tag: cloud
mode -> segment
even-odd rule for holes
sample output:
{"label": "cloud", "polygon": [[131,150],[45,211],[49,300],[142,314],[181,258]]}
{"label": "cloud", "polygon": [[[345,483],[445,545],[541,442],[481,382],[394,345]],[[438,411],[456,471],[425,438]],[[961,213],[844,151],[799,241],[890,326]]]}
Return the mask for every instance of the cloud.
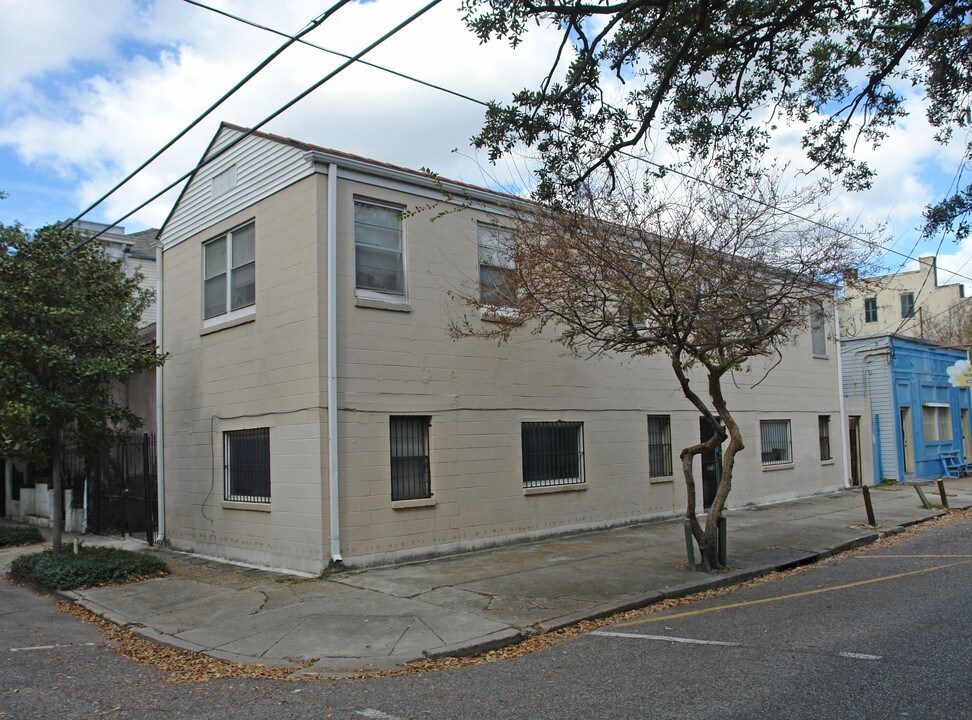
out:
{"label": "cloud", "polygon": [[[92,201],[163,144],[284,40],[190,5],[157,2],[146,5],[105,0],[98,5],[98,15],[114,18],[93,37],[104,48],[90,51],[91,37],[61,48],[56,58],[38,58],[9,73],[8,86],[27,99],[0,124],[0,143],[14,148],[21,161],[35,171],[75,183],[78,208]],[[490,177],[467,147],[482,121],[483,107],[369,68],[355,65],[265,127],[269,131],[411,167],[428,166],[445,175],[482,183]],[[515,52],[503,43],[480,44],[462,25],[456,5],[444,3],[366,58],[486,100],[503,97],[540,77],[542,61],[550,56],[557,38],[536,32]],[[295,45],[143,174],[106,203],[92,218],[113,221],[195,164],[222,119],[251,126],[343,62],[337,57]],[[416,1],[384,0],[346,6],[307,37],[310,41],[348,53],[356,53],[421,5]],[[236,3],[233,12],[294,34],[321,11],[319,5],[308,0],[272,6],[259,2]],[[136,215],[131,224],[160,224],[171,206],[171,196]],[[75,3],[62,5],[63,23],[80,22],[88,10]],[[41,12],[4,32],[24,33],[43,21]],[[58,73],[74,76],[84,69],[70,89],[52,88]],[[518,168],[499,169],[498,182],[517,182]]]}

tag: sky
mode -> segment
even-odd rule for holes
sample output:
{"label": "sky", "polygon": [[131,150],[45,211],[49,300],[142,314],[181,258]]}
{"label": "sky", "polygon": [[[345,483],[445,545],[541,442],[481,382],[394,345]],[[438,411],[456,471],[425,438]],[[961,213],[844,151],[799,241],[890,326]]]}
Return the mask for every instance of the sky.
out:
{"label": "sky", "polygon": [[[0,0],[0,190],[9,196],[0,202],[0,223],[22,222],[29,229],[76,216],[169,140],[283,42],[283,38],[179,0]],[[354,65],[264,127],[266,131],[408,167],[429,168],[446,177],[516,193],[530,185],[529,161],[517,152],[493,165],[469,143],[483,122],[483,106],[368,67]],[[947,192],[961,160],[962,141],[945,148],[935,143],[920,106],[921,89],[908,89],[910,113],[877,150],[860,149],[878,173],[872,189],[858,193],[835,192],[830,207],[866,228],[884,222],[890,249],[915,257],[939,251],[939,282],[972,282],[972,243],[920,239],[921,210]],[[367,56],[368,60],[482,100],[507,100],[517,89],[536,86],[545,75],[560,39],[543,27],[532,31],[516,50],[500,40],[482,45],[462,23],[457,0],[446,0]],[[296,44],[142,173],[84,217],[97,222],[114,223],[195,165],[222,120],[249,127],[255,124],[341,63],[341,58]],[[364,0],[346,5],[306,37],[315,44],[350,54],[356,53],[424,4],[416,0]],[[206,4],[291,35],[301,30],[331,4],[301,0],[206,0]],[[178,187],[120,223],[130,232],[161,225],[172,206]],[[783,127],[772,142],[773,152],[797,169],[807,164],[799,149],[800,129]],[[890,271],[917,267],[891,251],[883,262]]]}

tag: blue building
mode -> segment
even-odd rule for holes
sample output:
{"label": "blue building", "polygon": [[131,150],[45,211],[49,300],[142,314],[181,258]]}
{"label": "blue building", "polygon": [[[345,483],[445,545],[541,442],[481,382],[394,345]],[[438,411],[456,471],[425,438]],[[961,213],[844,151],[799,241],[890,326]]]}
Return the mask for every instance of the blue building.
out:
{"label": "blue building", "polygon": [[[972,447],[970,443],[970,388],[952,386],[947,369],[968,359],[965,351],[938,347],[933,342],[893,335],[875,335],[841,340],[842,378],[843,393],[846,398],[865,398],[869,401],[874,484],[888,479],[898,481],[943,477],[942,452],[957,451],[964,462],[972,461]],[[853,422],[851,429],[852,455],[855,439]]]}

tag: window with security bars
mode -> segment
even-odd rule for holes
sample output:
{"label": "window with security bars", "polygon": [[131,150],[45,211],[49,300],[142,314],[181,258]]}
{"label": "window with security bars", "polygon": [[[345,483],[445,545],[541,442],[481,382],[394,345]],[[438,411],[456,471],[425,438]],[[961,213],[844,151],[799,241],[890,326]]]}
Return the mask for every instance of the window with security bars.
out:
{"label": "window with security bars", "polygon": [[763,466],[779,465],[792,463],[791,425],[790,420],[760,420],[761,460]]}
{"label": "window with security bars", "polygon": [[671,432],[670,423],[670,416],[664,415],[648,415],[648,443],[649,477],[666,477],[672,475]]}
{"label": "window with security bars", "polygon": [[269,503],[271,490],[270,461],[270,428],[253,428],[241,430],[224,432],[224,458],[225,500],[232,501],[262,503]]}
{"label": "window with security bars", "polygon": [[391,487],[391,497],[393,501],[404,500],[425,499],[431,497],[429,437],[431,418],[427,416],[390,416]]}
{"label": "window with security bars", "polygon": [[818,429],[820,453],[820,461],[832,460],[830,434],[830,415],[822,415],[818,417]]}
{"label": "window with security bars", "polygon": [[523,477],[523,487],[539,487],[584,483],[583,424],[579,422],[523,422],[521,426]]}
{"label": "window with security bars", "polygon": [[866,298],[864,302],[865,318],[865,323],[874,323],[878,321],[878,302],[876,297],[872,297],[870,298]]}

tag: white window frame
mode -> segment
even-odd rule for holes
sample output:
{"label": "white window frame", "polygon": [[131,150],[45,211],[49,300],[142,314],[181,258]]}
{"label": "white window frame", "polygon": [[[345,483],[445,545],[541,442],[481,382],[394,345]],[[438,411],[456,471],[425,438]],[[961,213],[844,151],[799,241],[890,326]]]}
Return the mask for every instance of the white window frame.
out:
{"label": "white window frame", "polygon": [[[203,320],[203,326],[206,327],[253,315],[256,310],[256,235],[255,220],[251,219],[239,225],[228,231],[206,241],[202,246],[202,296],[201,300]],[[234,234],[249,226],[253,226],[254,232],[254,299],[252,303],[232,309],[232,273],[240,268],[232,268],[233,246],[233,240]],[[224,270],[226,278],[225,312],[206,317],[206,284],[207,278],[206,247],[218,242],[226,242],[226,248],[225,256],[226,264]]]}
{"label": "white window frame", "polygon": [[352,208],[352,215],[354,242],[354,273],[355,297],[398,303],[408,303],[408,268],[406,246],[406,236],[404,219],[401,215],[406,211],[405,207],[396,204],[364,197],[353,197],[353,206],[366,205],[395,212],[400,216],[397,220],[399,228],[400,252],[402,264],[402,293],[386,292],[365,288],[359,288],[357,282],[357,250],[358,246],[357,229],[357,222],[354,218],[354,208]]}
{"label": "white window frame", "polygon": [[[833,461],[831,415],[818,415],[818,440],[820,448],[820,462]],[[826,438],[826,449],[823,445]]]}
{"label": "white window frame", "polygon": [[494,250],[494,254],[484,258],[484,250],[483,237],[484,233],[492,232],[498,235],[512,233],[508,229],[494,223],[484,222],[477,222],[477,258],[478,280],[480,301],[482,308],[499,312],[515,310],[516,304],[515,288],[513,292],[513,304],[499,304],[487,302],[483,296],[483,269],[487,268],[501,273],[515,269],[512,259],[507,257],[503,265],[504,258],[500,257],[495,248],[486,248]]}
{"label": "white window frame", "polygon": [[951,407],[949,403],[931,402],[922,404],[922,415],[923,429],[925,442],[936,442],[951,443],[953,439],[952,418]]}
{"label": "white window frame", "polygon": [[[901,306],[901,315],[903,320],[914,318],[916,314],[916,309],[915,294],[912,292],[902,292],[899,297]],[[906,314],[906,310],[909,310],[908,314]],[[906,297],[907,299],[907,308],[906,305]]]}

